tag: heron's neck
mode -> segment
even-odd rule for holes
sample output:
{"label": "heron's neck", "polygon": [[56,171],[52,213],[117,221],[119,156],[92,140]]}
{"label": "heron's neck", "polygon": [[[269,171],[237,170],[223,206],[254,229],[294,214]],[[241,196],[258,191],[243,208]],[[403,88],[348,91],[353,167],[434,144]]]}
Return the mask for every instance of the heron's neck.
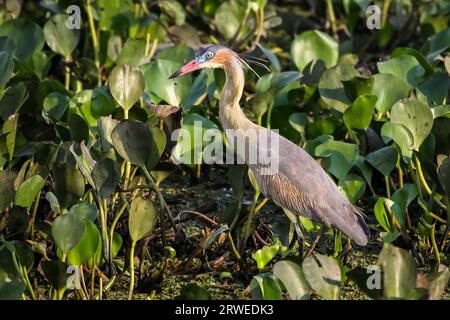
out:
{"label": "heron's neck", "polygon": [[220,95],[219,107],[220,111],[219,113],[222,124],[225,129],[233,129],[244,128],[250,121],[246,118],[239,105],[239,102],[242,95],[245,82],[245,78],[243,69],[239,62],[235,59],[232,59],[223,67],[226,75],[226,81]]}

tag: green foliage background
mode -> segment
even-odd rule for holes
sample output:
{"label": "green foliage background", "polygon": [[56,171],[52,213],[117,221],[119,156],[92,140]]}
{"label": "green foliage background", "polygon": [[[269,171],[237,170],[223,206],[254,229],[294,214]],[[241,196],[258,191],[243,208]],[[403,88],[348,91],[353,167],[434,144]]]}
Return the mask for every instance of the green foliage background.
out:
{"label": "green foliage background", "polygon": [[[5,0],[0,3],[0,264],[0,299],[99,299],[125,282],[130,300],[134,295],[136,271],[138,291],[154,298],[161,281],[196,264],[192,276],[203,271],[209,255],[224,257],[226,263],[213,268],[220,284],[239,283],[245,298],[264,299],[340,298],[341,287],[351,286],[367,298],[410,299],[447,297],[450,211],[450,107],[448,103],[450,84],[450,0],[323,0],[282,1],[248,0],[144,1],[117,0],[73,1],[57,0],[35,1]],[[195,121],[201,121],[205,128],[218,128],[218,97],[225,78],[221,70],[206,70],[171,81],[167,77],[195,56],[195,50],[212,43],[221,43],[251,57],[266,59],[270,72],[255,64],[254,69],[261,77],[249,72],[241,104],[247,116],[256,123],[277,130],[316,158],[351,202],[363,208],[373,233],[368,248],[353,248],[340,233],[328,229],[315,253],[299,258],[296,246],[288,246],[293,234],[288,222],[282,230],[261,223],[257,214],[281,215],[281,209],[266,203],[250,173],[238,166],[211,168],[198,162],[194,165],[173,165],[170,153],[175,144],[169,137],[180,126],[192,132]],[[166,190],[188,183],[206,184],[206,174],[218,171],[232,187],[233,207],[206,215],[189,202],[185,211],[177,212],[168,204]],[[181,299],[212,298],[209,291],[192,283],[177,293]],[[85,271],[80,289],[69,290],[67,266],[81,266]],[[370,261],[382,267],[383,287],[371,289],[366,285],[372,269],[366,270]],[[184,213],[203,221],[199,235],[189,238],[189,224],[180,218]],[[380,29],[368,29],[366,20],[379,12]],[[315,235],[319,225],[302,218],[308,236]],[[69,29],[66,24],[80,22],[80,29]],[[375,11],[365,11],[375,3]],[[74,19],[79,8],[80,20]]]}

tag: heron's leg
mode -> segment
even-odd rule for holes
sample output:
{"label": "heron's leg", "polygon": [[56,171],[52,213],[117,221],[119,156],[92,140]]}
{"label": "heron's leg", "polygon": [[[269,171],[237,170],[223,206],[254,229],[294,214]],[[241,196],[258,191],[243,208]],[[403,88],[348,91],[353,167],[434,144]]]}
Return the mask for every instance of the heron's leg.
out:
{"label": "heron's leg", "polygon": [[326,229],[326,227],[325,226],[321,226],[320,230],[318,234],[313,242],[310,247],[305,256],[306,257],[313,253],[314,250],[320,239],[324,233]]}
{"label": "heron's leg", "polygon": [[299,248],[299,256],[302,260],[303,258],[304,244],[305,240],[301,227],[300,221],[297,221],[294,225],[295,232],[298,240]]}

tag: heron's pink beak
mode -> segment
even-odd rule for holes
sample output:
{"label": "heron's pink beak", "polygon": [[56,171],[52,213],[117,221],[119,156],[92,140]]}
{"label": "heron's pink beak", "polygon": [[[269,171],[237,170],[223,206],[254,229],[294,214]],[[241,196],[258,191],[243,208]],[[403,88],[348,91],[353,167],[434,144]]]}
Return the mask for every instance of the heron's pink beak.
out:
{"label": "heron's pink beak", "polygon": [[200,69],[201,63],[196,60],[192,60],[181,68],[172,74],[169,78],[169,79],[173,79],[177,77],[181,76],[194,71]]}

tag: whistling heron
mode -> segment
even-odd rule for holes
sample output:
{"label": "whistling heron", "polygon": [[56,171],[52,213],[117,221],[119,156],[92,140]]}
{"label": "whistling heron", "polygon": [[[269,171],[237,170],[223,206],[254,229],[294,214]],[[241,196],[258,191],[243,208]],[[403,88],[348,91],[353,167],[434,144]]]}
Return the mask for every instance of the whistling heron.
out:
{"label": "whistling heron", "polygon": [[[268,129],[257,125],[249,120],[244,114],[239,105],[245,82],[244,69],[250,68],[247,62],[231,49],[220,45],[211,45],[197,53],[196,58],[171,75],[170,79],[204,68],[223,68],[226,75],[226,81],[220,95],[219,108],[220,121],[224,129],[232,129],[236,131],[235,136],[230,138],[227,131],[227,140],[234,139],[236,135],[246,138],[255,132],[263,133],[272,140],[278,142],[278,169],[271,174],[267,174],[266,168],[258,163],[250,163],[246,161],[262,191],[266,197],[271,199],[288,213],[294,213],[336,228],[360,245],[366,245],[369,237],[369,229],[364,220],[362,213],[343,196],[331,179],[322,168],[309,154],[296,144]],[[266,143],[257,142],[253,147],[255,152],[265,151],[260,148],[272,148]],[[296,215],[295,228],[299,240],[304,241],[299,224],[299,220]]]}

